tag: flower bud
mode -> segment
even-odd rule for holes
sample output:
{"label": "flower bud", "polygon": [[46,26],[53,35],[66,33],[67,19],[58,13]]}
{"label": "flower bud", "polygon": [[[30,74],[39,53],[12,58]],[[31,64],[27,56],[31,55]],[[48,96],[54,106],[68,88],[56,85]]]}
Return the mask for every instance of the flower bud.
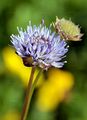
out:
{"label": "flower bud", "polygon": [[67,40],[76,41],[80,41],[82,36],[84,35],[80,33],[80,29],[79,26],[74,24],[71,20],[67,20],[63,18],[61,19],[60,20],[57,16],[56,18],[56,22],[54,23],[53,24],[54,27],[56,31],[63,39]]}

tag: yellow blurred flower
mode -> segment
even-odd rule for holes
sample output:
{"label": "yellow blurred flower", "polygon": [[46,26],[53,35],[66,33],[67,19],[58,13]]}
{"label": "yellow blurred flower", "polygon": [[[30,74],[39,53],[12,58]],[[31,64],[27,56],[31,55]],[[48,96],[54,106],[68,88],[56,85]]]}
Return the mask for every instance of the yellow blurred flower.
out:
{"label": "yellow blurred flower", "polygon": [[18,112],[14,111],[10,111],[6,113],[1,119],[2,120],[20,120],[20,114]]}
{"label": "yellow blurred flower", "polygon": [[[11,47],[7,47],[3,49],[3,57],[5,65],[8,71],[9,69],[10,72],[14,72],[12,73],[16,74],[21,77],[21,79],[24,85],[27,86],[29,78],[31,71],[31,67],[26,67],[24,66],[21,58],[17,55],[15,53],[14,49],[11,48]],[[40,79],[37,84],[37,86],[41,84],[43,81],[43,74],[42,76],[41,74]],[[35,76],[36,78],[36,76],[38,72],[38,70],[36,70],[34,78]]]}
{"label": "yellow blurred flower", "polygon": [[50,69],[48,72],[48,77],[47,81],[44,81],[43,85],[41,87],[38,91],[37,95],[37,99],[36,104],[39,109],[45,111],[50,111],[55,109],[61,101],[63,101],[67,94],[70,90],[72,87],[74,83],[74,79],[72,74],[66,71],[64,71],[53,68],[54,69]]}

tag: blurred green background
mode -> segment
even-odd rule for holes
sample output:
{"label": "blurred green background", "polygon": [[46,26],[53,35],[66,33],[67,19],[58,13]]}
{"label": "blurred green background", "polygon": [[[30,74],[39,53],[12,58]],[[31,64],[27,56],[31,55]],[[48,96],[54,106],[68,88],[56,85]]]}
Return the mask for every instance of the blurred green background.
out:
{"label": "blurred green background", "polygon": [[[32,0],[1,0],[0,3],[0,120],[20,120],[20,117],[23,105],[24,98],[28,80],[28,76],[30,73],[31,68],[27,68],[23,66],[21,59],[15,55],[15,54],[14,50],[10,47],[11,44],[10,39],[10,35],[12,34],[16,34],[17,32],[17,26],[25,28],[28,24],[29,20],[31,20],[32,24],[36,24],[38,25],[41,21],[42,17],[44,19],[47,26],[53,21],[55,21],[55,16],[58,16],[60,18],[65,18],[70,19],[77,24],[81,25],[81,32],[85,34],[82,38],[82,41],[76,42],[69,42],[70,46],[68,54],[66,60],[67,58],[68,63],[60,70],[54,69],[53,68],[47,72],[44,72],[40,79],[40,83],[38,83],[38,84],[33,95],[33,96],[30,109],[30,119],[28,118],[30,120],[87,120],[87,33],[87,0]],[[54,78],[55,75],[55,80]]]}

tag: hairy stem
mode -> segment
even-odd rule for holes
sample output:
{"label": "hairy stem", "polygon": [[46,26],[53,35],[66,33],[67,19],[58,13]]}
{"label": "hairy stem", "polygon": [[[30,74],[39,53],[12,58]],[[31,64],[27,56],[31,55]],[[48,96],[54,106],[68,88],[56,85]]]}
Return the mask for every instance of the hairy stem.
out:
{"label": "hairy stem", "polygon": [[21,118],[21,120],[26,120],[28,112],[30,105],[31,98],[32,88],[32,84],[34,76],[35,71],[35,67],[32,67],[31,73],[28,85],[26,93],[26,96],[24,104],[22,113]]}
{"label": "hairy stem", "polygon": [[40,76],[43,71],[43,69],[41,69],[38,73],[34,81],[32,88],[32,95],[33,93],[33,92],[37,83]]}

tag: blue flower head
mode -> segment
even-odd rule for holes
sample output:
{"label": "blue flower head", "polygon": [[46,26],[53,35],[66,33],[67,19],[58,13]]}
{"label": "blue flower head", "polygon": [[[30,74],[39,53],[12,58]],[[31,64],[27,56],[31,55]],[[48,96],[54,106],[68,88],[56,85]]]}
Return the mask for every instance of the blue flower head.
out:
{"label": "blue flower head", "polygon": [[27,30],[23,30],[22,28],[18,29],[19,34],[17,35],[13,35],[12,33],[11,39],[12,39],[11,41],[13,45],[13,46],[15,49],[17,54],[22,57],[23,61],[26,66],[34,66],[38,65],[40,67],[44,69],[47,69],[52,66],[59,68],[61,68],[64,64],[67,61],[62,61],[62,60],[65,56],[66,52],[67,54],[68,48],[67,44],[65,40],[61,40],[60,36],[55,33],[56,32],[51,32],[51,28],[49,27],[48,29],[44,24],[40,24],[39,26],[34,25],[32,26],[30,21],[28,27],[27,25]]}

